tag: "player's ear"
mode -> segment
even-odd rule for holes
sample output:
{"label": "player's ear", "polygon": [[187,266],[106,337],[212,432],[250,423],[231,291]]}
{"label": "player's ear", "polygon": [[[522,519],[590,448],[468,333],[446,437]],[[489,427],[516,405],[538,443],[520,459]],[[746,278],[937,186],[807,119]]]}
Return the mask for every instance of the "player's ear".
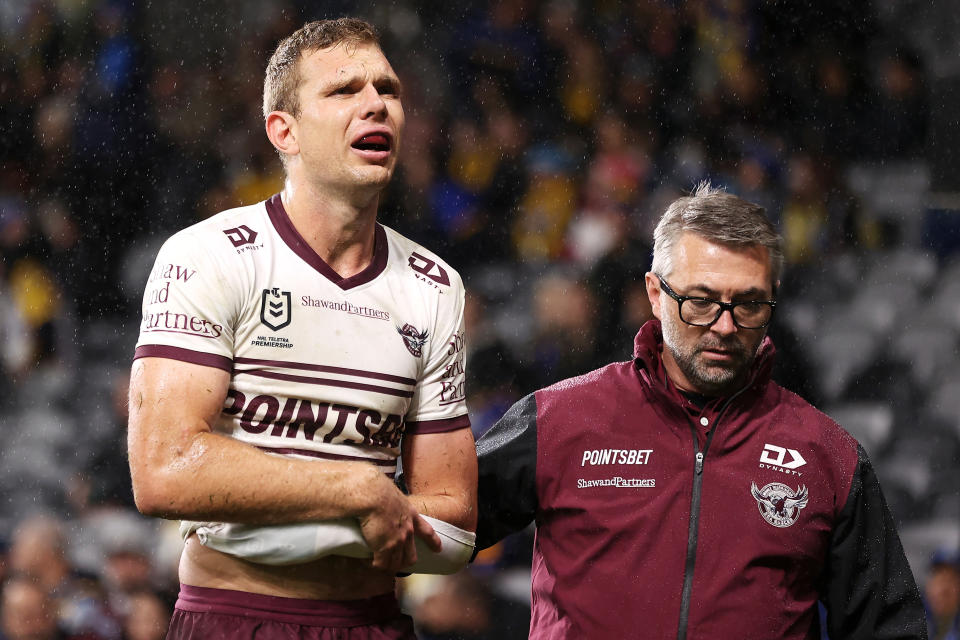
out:
{"label": "player's ear", "polygon": [[273,111],[266,116],[265,127],[268,138],[275,148],[282,153],[289,155],[295,155],[299,153],[299,145],[297,139],[297,123],[295,118],[289,113],[282,111]]}
{"label": "player's ear", "polygon": [[661,290],[659,286],[659,281],[653,272],[647,272],[645,275],[645,281],[646,289],[652,312],[657,319],[661,319],[661,312],[660,308],[661,298]]}

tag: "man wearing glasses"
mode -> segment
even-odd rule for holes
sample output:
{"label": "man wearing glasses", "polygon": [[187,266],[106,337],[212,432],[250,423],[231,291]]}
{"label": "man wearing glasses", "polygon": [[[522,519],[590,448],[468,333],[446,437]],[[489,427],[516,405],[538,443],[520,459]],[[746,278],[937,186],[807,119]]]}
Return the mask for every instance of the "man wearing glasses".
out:
{"label": "man wearing glasses", "polygon": [[534,521],[537,527],[533,560],[531,638],[818,639],[818,602],[825,606],[830,639],[926,638],[923,610],[917,588],[869,460],[857,441],[825,415],[769,379],[775,348],[765,333],[774,313],[782,262],[781,239],[761,207],[702,184],[692,196],[678,199],[667,208],[654,233],[654,258],[645,283],[655,318],[642,327],[635,341],[635,358],[557,384],[521,399],[478,443],[480,469],[478,547],[483,548]]}

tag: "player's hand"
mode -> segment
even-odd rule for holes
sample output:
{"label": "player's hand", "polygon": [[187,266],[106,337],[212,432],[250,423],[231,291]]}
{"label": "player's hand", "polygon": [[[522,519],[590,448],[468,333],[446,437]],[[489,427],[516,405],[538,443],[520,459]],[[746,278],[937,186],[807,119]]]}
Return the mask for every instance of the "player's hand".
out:
{"label": "player's hand", "polygon": [[440,552],[442,548],[442,541],[431,525],[422,517],[418,514],[415,523],[415,532],[416,536],[424,540],[429,548],[434,552]]}
{"label": "player's hand", "polygon": [[358,518],[362,534],[373,554],[372,565],[376,568],[395,572],[414,564],[417,560],[415,541],[416,537],[422,538],[432,550],[439,551],[441,544],[439,537],[430,525],[419,515],[406,496],[382,473],[375,471],[376,476],[371,479],[369,489],[372,507]]}

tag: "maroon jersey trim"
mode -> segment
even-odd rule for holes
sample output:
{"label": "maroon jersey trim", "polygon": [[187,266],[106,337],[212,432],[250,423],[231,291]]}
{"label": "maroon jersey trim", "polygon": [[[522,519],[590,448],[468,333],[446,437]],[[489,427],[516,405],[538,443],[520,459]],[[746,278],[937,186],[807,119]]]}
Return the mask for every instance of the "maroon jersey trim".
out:
{"label": "maroon jersey trim", "polygon": [[273,447],[257,445],[257,448],[269,452],[283,454],[295,454],[324,459],[344,461],[357,461],[366,462],[378,466],[392,466],[396,465],[396,459],[388,459],[366,458],[366,457],[315,451],[306,449],[287,447]]}
{"label": "maroon jersey trim", "polygon": [[463,415],[445,419],[422,421],[410,421],[406,422],[405,433],[413,435],[448,432],[471,427],[468,415]]}
{"label": "maroon jersey trim", "polygon": [[269,360],[241,357],[235,357],[234,362],[238,364],[249,364],[330,373],[336,373],[400,383],[410,385],[416,385],[416,380],[410,378],[370,371],[323,365],[275,360]]}
{"label": "maroon jersey trim", "polygon": [[363,390],[395,396],[409,398],[413,397],[413,391],[410,391],[354,382],[304,376],[259,370],[250,370],[248,371],[235,371],[236,376],[242,374],[265,378],[325,386]]}
{"label": "maroon jersey trim", "polygon": [[145,345],[135,348],[134,360],[146,357],[157,357],[170,359],[217,368],[231,373],[233,366],[231,359],[224,356],[177,347],[164,345]]}
{"label": "maroon jersey trim", "polygon": [[281,238],[289,248],[318,272],[344,291],[372,281],[386,269],[389,251],[385,231],[379,223],[375,225],[373,260],[362,272],[348,278],[343,278],[322,259],[309,245],[293,225],[282,203],[280,194],[276,194],[266,201],[266,207],[270,220]]}

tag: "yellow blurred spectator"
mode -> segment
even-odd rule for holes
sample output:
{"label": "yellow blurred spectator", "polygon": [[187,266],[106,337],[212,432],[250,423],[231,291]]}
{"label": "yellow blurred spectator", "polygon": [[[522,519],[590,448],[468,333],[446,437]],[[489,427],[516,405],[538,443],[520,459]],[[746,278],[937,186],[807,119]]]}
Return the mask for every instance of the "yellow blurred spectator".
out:
{"label": "yellow blurred spectator", "polygon": [[37,328],[52,320],[60,308],[60,292],[50,272],[35,259],[27,258],[16,262],[10,271],[9,280],[10,290],[22,317],[30,327]]}
{"label": "yellow blurred spectator", "polygon": [[574,180],[569,176],[560,174],[536,173],[532,176],[529,188],[521,202],[519,216],[513,230],[513,238],[517,253],[521,260],[535,260],[558,259],[562,253],[567,226],[573,214],[576,201],[577,190]]}

